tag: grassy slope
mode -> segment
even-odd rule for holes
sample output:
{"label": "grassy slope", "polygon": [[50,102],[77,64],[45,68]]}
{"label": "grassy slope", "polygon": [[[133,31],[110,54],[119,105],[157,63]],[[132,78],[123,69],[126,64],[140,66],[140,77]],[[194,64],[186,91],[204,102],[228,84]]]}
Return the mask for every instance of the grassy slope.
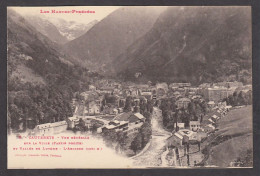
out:
{"label": "grassy slope", "polygon": [[253,145],[252,128],[252,106],[249,106],[239,109],[232,110],[228,115],[220,120],[218,128],[220,129],[216,134],[216,136],[223,136],[224,139],[227,136],[232,136],[227,140],[225,140],[219,144],[212,147],[210,151],[209,160],[208,158],[207,164],[212,165],[223,167],[227,167],[233,161],[239,157],[245,152],[249,149],[252,149]]}

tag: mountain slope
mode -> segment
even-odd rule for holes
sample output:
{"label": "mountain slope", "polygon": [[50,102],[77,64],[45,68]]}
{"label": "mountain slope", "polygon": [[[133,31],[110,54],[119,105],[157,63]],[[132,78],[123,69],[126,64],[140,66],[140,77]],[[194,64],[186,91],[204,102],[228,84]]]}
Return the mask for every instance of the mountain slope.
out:
{"label": "mountain slope", "polygon": [[87,33],[80,37],[66,44],[64,48],[65,52],[78,58],[78,62],[87,67],[91,69],[98,70],[102,70],[102,67],[111,62],[116,57],[120,54],[137,39],[146,33],[153,25],[158,16],[165,8],[141,7],[123,7],[113,12],[105,18],[91,28]]}
{"label": "mountain slope", "polygon": [[24,131],[28,128],[33,129],[38,124],[54,122],[63,120],[73,115],[73,109],[71,105],[71,101],[75,92],[86,90],[89,83],[99,78],[97,74],[88,72],[88,70],[69,62],[65,55],[60,53],[58,44],[50,40],[38,31],[22,17],[14,11],[8,8],[7,19],[7,32],[8,86],[8,117],[11,122],[8,127],[13,129],[14,131]]}
{"label": "mountain slope", "polygon": [[[9,81],[17,78],[26,81],[23,83],[29,82],[35,84],[41,83],[45,82],[43,76],[49,72],[51,75],[52,71],[52,65],[59,60],[59,54],[57,51],[59,47],[56,43],[51,41],[45,36],[39,32],[31,25],[21,16],[12,10],[8,9],[7,26],[8,38],[7,42],[8,50],[8,61]],[[32,80],[42,80],[38,82],[36,82]],[[32,77],[38,78],[39,79],[32,79]],[[25,73],[29,71],[30,75]],[[29,80],[27,77],[31,77]],[[23,79],[20,78],[23,77]]]}
{"label": "mountain slope", "polygon": [[113,61],[113,67],[110,71],[115,73],[126,79],[136,79],[134,76],[136,72],[140,72],[143,78],[147,78],[156,81],[188,81],[194,83],[240,79],[245,82],[250,81],[251,73],[251,26],[250,8],[245,7],[169,7],[158,19],[151,30],[128,48],[126,52],[122,54]]}
{"label": "mountain slope", "polygon": [[[69,61],[68,57],[60,52],[60,47],[57,43],[53,42],[47,37],[38,31],[24,18],[11,9],[8,9],[7,24],[7,28],[8,38],[7,42],[8,54],[8,71],[9,81],[17,78],[24,81],[23,84],[27,82],[32,84],[45,83],[49,85],[57,84],[57,86],[62,85],[69,86],[73,83],[76,88],[78,82],[85,81],[84,78],[88,76],[88,70],[82,68],[78,65]],[[37,77],[40,82],[30,82],[36,80]],[[34,76],[35,79],[30,79]]]}
{"label": "mountain slope", "polygon": [[48,37],[48,38],[54,42],[58,43],[59,44],[66,44],[64,43],[68,42],[67,38],[60,33],[55,25],[54,25],[49,21],[48,20],[37,16],[32,16],[28,15],[24,17],[31,25],[44,35]]}

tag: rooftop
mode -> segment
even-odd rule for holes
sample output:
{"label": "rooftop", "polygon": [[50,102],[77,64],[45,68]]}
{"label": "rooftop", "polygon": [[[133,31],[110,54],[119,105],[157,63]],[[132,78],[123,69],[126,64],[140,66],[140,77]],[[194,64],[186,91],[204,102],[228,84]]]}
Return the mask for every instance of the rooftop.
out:
{"label": "rooftop", "polygon": [[192,101],[188,98],[184,98],[186,97],[182,98],[181,97],[178,101],[177,99],[177,103],[179,101],[190,101],[188,102]]}
{"label": "rooftop", "polygon": [[144,119],[146,118],[141,114],[139,113],[135,113],[134,115],[141,120]]}

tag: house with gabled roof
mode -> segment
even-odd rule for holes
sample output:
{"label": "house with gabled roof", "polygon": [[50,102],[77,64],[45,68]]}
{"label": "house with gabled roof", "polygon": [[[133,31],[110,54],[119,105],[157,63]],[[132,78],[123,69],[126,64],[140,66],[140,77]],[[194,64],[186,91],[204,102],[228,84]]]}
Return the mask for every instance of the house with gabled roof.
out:
{"label": "house with gabled roof", "polygon": [[183,136],[177,133],[175,133],[167,139],[167,147],[177,147],[182,146],[183,138]]}
{"label": "house with gabled roof", "polygon": [[120,121],[114,120],[110,122],[108,122],[110,123],[102,128],[102,132],[108,131],[112,131],[112,130],[116,132],[121,131],[126,132],[128,129],[128,122],[126,121]]}
{"label": "house with gabled roof", "polygon": [[128,133],[137,132],[140,127],[142,126],[145,120],[145,118],[142,114],[138,113],[126,112],[119,114],[112,120],[122,121],[126,121],[128,122],[129,130],[128,128]]}
{"label": "house with gabled roof", "polygon": [[209,133],[214,131],[215,130],[215,126],[211,125],[213,124],[209,124],[207,125],[204,127],[203,127],[205,132]]}

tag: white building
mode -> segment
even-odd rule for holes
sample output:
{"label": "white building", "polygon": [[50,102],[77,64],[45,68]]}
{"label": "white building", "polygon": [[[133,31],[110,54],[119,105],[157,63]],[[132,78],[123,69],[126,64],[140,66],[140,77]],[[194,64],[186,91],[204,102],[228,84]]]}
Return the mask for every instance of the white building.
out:
{"label": "white building", "polygon": [[57,134],[67,130],[68,125],[66,121],[61,121],[53,123],[49,123],[41,124],[36,126],[33,131],[34,131],[35,134],[40,135],[46,135]]}
{"label": "white building", "polygon": [[199,121],[190,121],[190,130],[195,131],[196,131],[201,128],[201,125]]}

